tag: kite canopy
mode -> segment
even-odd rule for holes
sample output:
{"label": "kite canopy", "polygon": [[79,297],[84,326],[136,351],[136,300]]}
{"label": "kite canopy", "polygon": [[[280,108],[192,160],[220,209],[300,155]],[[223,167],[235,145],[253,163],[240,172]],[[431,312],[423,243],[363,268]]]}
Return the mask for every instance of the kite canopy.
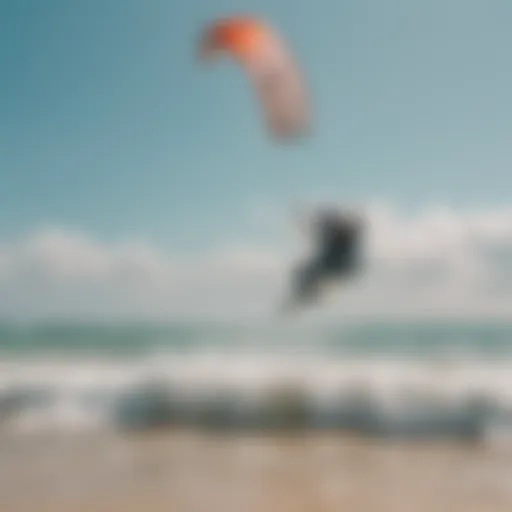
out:
{"label": "kite canopy", "polygon": [[204,28],[199,45],[199,56],[205,60],[210,60],[219,54],[229,55],[239,63],[246,73],[259,99],[269,131],[280,139],[302,134],[307,130],[309,123],[308,109],[305,86],[293,58],[275,31],[266,24],[250,16],[234,16],[216,20],[210,23]]}

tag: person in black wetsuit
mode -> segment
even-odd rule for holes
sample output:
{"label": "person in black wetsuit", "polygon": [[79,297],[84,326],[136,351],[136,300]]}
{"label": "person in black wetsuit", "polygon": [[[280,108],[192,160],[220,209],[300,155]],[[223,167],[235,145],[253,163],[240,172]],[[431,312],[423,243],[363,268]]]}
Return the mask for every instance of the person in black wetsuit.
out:
{"label": "person in black wetsuit", "polygon": [[310,303],[318,299],[323,284],[328,281],[340,280],[356,273],[359,268],[360,252],[360,244],[362,236],[362,220],[353,214],[343,213],[333,210],[325,210],[317,213],[313,226],[315,237],[316,252],[313,258],[295,270],[292,287],[292,293],[291,304]]}

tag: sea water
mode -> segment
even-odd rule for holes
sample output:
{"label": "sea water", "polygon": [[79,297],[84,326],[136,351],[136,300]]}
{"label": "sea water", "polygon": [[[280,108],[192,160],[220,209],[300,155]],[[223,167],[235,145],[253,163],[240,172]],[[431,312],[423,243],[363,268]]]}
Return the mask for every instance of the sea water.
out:
{"label": "sea water", "polygon": [[512,325],[492,323],[366,323],[355,325],[260,325],[195,322],[179,322],[163,324],[33,324],[3,325],[0,329],[0,431],[22,435],[52,431],[67,432],[146,429],[157,426],[188,426],[223,429],[265,429],[294,428],[343,430],[378,437],[450,437],[464,439],[502,439],[512,436]]}

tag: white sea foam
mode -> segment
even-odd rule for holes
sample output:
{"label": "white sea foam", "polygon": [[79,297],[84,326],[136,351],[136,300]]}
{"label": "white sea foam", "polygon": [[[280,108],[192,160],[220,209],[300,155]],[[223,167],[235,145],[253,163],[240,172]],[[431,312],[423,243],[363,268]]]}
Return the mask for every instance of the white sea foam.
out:
{"label": "white sea foam", "polygon": [[481,438],[491,433],[512,431],[512,361],[430,360],[418,358],[414,360],[374,358],[346,359],[310,353],[258,353],[245,350],[238,353],[221,352],[155,355],[137,360],[132,359],[32,358],[4,360],[0,366],[0,424],[5,428],[18,431],[31,432],[43,429],[142,428],[164,423],[169,424],[184,422],[221,427],[256,426],[272,428],[283,425],[349,429],[376,435],[422,436],[427,435]]}

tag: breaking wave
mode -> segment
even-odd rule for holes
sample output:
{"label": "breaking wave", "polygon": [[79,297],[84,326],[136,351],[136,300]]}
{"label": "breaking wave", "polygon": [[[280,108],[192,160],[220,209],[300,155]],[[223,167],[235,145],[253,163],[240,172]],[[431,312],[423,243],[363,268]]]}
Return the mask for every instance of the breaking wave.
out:
{"label": "breaking wave", "polygon": [[23,433],[38,432],[42,430],[143,429],[157,427],[188,426],[217,429],[254,428],[261,429],[320,428],[346,430],[379,437],[448,437],[460,439],[492,439],[512,436],[512,360],[479,361],[474,359],[377,357],[347,358],[309,352],[277,353],[242,351],[202,351],[195,353],[159,353],[140,358],[103,358],[68,356],[4,358],[0,364],[0,428]]}

